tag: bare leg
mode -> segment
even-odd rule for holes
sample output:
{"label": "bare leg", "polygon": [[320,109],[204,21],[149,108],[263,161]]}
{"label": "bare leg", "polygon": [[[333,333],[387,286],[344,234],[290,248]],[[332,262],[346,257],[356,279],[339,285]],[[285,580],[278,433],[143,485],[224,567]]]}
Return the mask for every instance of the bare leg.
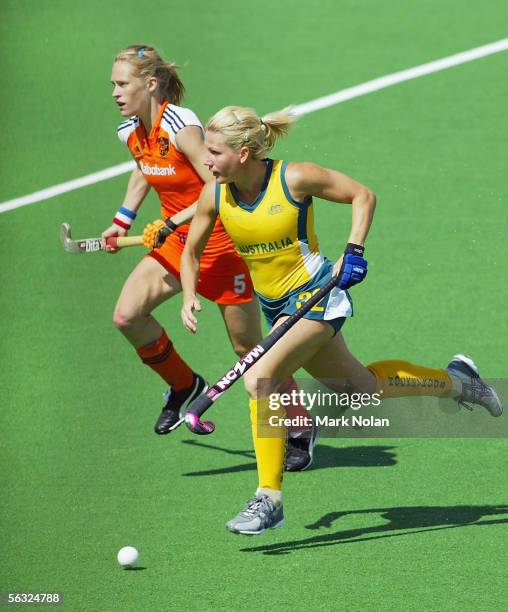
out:
{"label": "bare leg", "polygon": [[[264,396],[276,391],[278,384],[285,380],[304,364],[310,361],[325,346],[329,345],[333,332],[331,326],[325,322],[306,319],[301,319],[294,326],[291,331],[284,335],[267,354],[244,375],[245,386],[252,399],[258,397],[258,380],[264,380],[263,387],[259,394]],[[278,327],[288,317],[280,317],[274,327]]]}
{"label": "bare leg", "polygon": [[[276,436],[270,425],[271,417],[284,417],[284,408],[274,411],[270,406],[270,393],[276,393],[281,381],[286,379],[325,345],[330,341],[333,331],[329,325],[323,322],[300,319],[290,332],[283,336],[244,376],[244,382],[250,397],[250,413],[253,439],[256,456],[258,473],[258,482],[257,495],[267,495],[277,504],[281,499],[282,475],[284,464],[287,431],[284,426],[279,427]],[[277,322],[276,326],[280,325],[286,317]]]}
{"label": "bare leg", "polygon": [[372,393],[376,391],[377,383],[376,378],[371,371],[360,363],[348,349],[342,335],[339,331],[333,338],[305,363],[303,367],[317,380],[321,381],[335,391]]}
{"label": "bare leg", "polygon": [[230,304],[220,304],[218,305],[224,320],[226,327],[233,349],[238,356],[242,356],[254,346],[260,342],[262,337],[260,321],[260,312],[258,303],[255,298],[253,301],[236,305]]}
{"label": "bare leg", "polygon": [[123,287],[114,312],[113,321],[116,326],[136,349],[155,342],[161,336],[162,327],[150,313],[159,305],[181,291],[180,282],[153,258],[145,257],[136,267],[128,278]]}

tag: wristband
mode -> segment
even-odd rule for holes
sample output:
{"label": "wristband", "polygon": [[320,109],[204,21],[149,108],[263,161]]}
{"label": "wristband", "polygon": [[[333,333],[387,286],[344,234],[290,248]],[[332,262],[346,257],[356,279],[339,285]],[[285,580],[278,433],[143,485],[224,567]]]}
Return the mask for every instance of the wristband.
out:
{"label": "wristband", "polygon": [[365,249],[363,246],[352,243],[347,243],[344,253],[350,253],[357,256],[364,257],[363,256]]}
{"label": "wristband", "polygon": [[166,218],[165,224],[171,231],[172,232],[176,231],[177,228],[178,230],[178,225],[173,222],[169,217],[167,220]]}
{"label": "wristband", "polygon": [[112,222],[126,230],[130,229],[130,228],[137,215],[134,211],[128,209],[123,206],[121,206],[115,215]]}

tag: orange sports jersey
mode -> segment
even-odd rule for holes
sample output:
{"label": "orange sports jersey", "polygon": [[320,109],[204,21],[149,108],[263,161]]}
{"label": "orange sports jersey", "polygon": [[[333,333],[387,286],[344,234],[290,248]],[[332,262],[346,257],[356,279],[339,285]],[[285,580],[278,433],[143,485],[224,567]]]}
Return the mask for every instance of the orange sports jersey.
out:
{"label": "orange sports jersey", "polygon": [[[164,102],[149,134],[137,115],[119,125],[118,134],[121,141],[126,144],[148,183],[157,191],[161,202],[161,214],[164,220],[196,202],[204,183],[186,156],[177,147],[176,136],[180,130],[187,126],[197,126],[203,130],[203,126],[192,110]],[[221,222],[218,218],[204,255],[235,249]],[[179,227],[177,232],[180,242],[184,243],[189,228],[189,224]]]}

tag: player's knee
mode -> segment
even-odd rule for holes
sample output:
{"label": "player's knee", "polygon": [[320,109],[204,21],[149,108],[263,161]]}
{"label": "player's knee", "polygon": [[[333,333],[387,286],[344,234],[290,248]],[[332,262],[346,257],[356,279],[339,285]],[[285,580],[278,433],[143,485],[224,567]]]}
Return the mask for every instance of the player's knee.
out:
{"label": "player's knee", "polygon": [[254,333],[250,333],[249,334],[250,330],[243,330],[242,333],[231,333],[231,341],[232,347],[235,352],[238,356],[242,357],[261,341],[260,334],[257,334],[254,330]]}
{"label": "player's knee", "polygon": [[137,318],[136,315],[127,309],[117,306],[114,312],[113,317],[113,322],[116,328],[122,331],[129,330],[135,323]]}
{"label": "player's knee", "polygon": [[244,374],[243,378],[244,386],[248,394],[251,399],[256,399],[258,396],[258,380],[255,374],[248,371]]}
{"label": "player's knee", "polygon": [[237,356],[242,357],[255,345],[243,339],[233,339],[232,344],[233,349]]}
{"label": "player's knee", "polygon": [[246,372],[243,377],[244,384],[245,388],[251,399],[255,399],[267,397],[272,393],[276,392],[279,383],[271,378],[265,373],[262,372],[255,368],[253,370]]}

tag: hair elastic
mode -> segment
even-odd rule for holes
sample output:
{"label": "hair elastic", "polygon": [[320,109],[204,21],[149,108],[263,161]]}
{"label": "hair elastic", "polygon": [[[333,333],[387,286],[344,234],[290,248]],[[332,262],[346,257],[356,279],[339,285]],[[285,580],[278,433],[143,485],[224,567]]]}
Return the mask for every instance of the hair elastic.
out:
{"label": "hair elastic", "polygon": [[145,55],[145,48],[143,47],[138,50],[137,54],[140,59],[143,59]]}

